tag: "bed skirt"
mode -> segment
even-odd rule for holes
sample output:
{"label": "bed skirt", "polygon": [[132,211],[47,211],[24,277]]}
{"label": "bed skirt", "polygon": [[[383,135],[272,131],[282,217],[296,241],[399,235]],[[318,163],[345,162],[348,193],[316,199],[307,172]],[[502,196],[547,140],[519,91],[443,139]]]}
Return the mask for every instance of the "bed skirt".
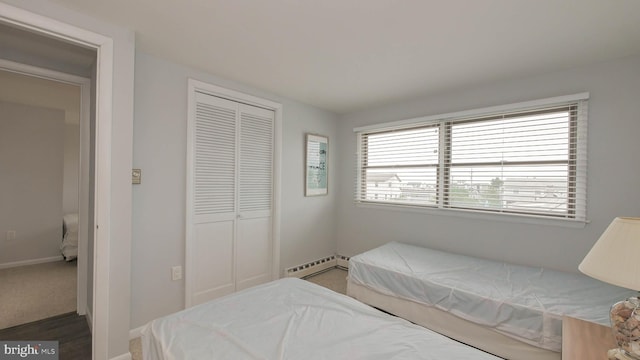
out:
{"label": "bed skirt", "polygon": [[507,359],[520,360],[561,360],[561,353],[533,346],[501,334],[491,329],[463,319],[442,310],[406,299],[381,293],[363,285],[356,284],[348,280],[346,294],[362,302],[381,309],[402,318],[408,319],[417,324],[469,345],[478,348]]}

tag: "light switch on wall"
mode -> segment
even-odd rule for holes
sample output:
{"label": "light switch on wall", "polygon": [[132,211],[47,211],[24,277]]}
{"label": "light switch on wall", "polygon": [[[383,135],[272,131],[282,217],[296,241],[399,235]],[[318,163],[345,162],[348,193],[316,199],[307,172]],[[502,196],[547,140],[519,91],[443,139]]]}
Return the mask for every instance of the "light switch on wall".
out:
{"label": "light switch on wall", "polygon": [[141,169],[132,169],[132,184],[141,184]]}

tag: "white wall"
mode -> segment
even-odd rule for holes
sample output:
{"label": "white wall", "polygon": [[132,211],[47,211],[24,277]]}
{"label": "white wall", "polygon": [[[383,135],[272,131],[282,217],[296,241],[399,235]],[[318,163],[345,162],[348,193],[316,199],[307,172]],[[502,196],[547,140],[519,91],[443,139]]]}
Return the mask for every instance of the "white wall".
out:
{"label": "white wall", "polygon": [[[62,202],[65,116],[64,111],[24,105],[0,101],[0,168],[0,233],[0,264],[5,264],[25,261],[51,258],[60,256],[59,246],[62,238]],[[16,232],[15,240],[7,241],[6,232],[11,230]]]}
{"label": "white wall", "polygon": [[[79,152],[80,88],[77,86],[64,83],[21,74],[8,71],[0,71],[0,99],[20,104],[63,110],[65,115],[63,186],[62,190],[63,202],[63,213],[78,213],[78,182]],[[35,57],[16,58],[12,60],[18,60],[22,63],[31,65],[35,63],[46,64],[45,60],[36,61]]]}
{"label": "white wall", "polygon": [[[305,132],[312,132],[327,135],[332,140],[336,138],[336,115],[244,85],[163,60],[139,51],[136,54],[135,84],[134,158],[133,167],[142,169],[142,183],[133,187],[132,299],[131,316],[131,328],[136,328],[157,317],[182,309],[184,305],[184,280],[171,281],[170,267],[177,265],[184,266],[186,183],[187,78],[192,78],[283,104],[283,134],[281,218],[281,269],[335,253],[335,193],[331,188],[335,183],[335,172],[330,171],[330,195],[323,197],[305,198],[303,186],[304,172],[303,161]],[[331,152],[330,165],[337,161],[336,152]]]}
{"label": "white wall", "polygon": [[[640,166],[637,157],[640,152],[640,142],[637,138],[640,131],[640,57],[636,56],[549,74],[506,80],[482,86],[430,96],[347,115],[339,123],[339,185],[337,229],[338,253],[351,256],[392,240],[403,241],[483,257],[523,264],[540,265],[568,271],[577,271],[578,264],[613,218],[617,216],[640,216]],[[431,115],[570,94],[590,91],[588,150],[588,217],[592,222],[581,228],[531,224],[397,211],[357,207],[353,204],[355,144],[354,127],[427,115]]]}

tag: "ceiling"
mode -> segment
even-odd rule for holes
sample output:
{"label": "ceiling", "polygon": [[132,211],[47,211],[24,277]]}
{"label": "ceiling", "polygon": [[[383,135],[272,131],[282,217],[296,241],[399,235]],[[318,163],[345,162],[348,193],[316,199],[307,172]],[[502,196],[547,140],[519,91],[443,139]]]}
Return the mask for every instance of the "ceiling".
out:
{"label": "ceiling", "polygon": [[268,0],[54,0],[62,5],[136,31],[137,48],[147,53],[338,113],[347,113],[375,106],[505,79],[545,73],[640,53],[640,0]]}

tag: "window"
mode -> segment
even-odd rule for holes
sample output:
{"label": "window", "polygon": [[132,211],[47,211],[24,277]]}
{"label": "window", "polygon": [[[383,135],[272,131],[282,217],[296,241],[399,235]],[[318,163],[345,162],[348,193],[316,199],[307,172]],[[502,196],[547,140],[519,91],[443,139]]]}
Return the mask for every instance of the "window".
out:
{"label": "window", "polygon": [[562,218],[586,221],[586,122],[588,94],[575,95],[384,124],[356,129],[359,149],[357,171],[356,202],[445,209],[453,209]]}

